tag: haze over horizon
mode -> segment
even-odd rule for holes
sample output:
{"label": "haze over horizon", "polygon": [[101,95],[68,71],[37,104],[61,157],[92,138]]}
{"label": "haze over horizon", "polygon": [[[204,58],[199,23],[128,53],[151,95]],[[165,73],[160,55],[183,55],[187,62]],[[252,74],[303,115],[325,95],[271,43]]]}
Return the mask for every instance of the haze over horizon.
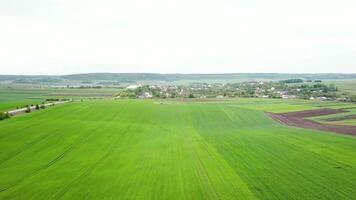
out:
{"label": "haze over horizon", "polygon": [[52,74],[46,73],[48,74],[42,73],[0,73],[0,76],[53,76],[66,76],[70,75],[91,74],[151,74],[172,75],[200,75],[198,74],[205,75],[222,75],[227,74],[225,75],[232,74],[287,74],[296,75],[311,74],[309,75],[316,74],[339,74],[352,75],[356,74],[355,72],[325,72],[315,73],[309,72],[311,73],[305,72],[209,72],[194,72],[190,73],[178,72],[170,72],[166,73],[156,72],[118,72],[96,71],[80,71],[82,72],[66,73],[50,73]]}
{"label": "haze over horizon", "polygon": [[273,0],[269,1],[255,0],[194,0],[190,1],[152,0],[123,1],[105,0],[99,2],[91,0],[35,0],[31,1],[19,0],[1,0],[0,5],[0,21],[2,29],[0,33],[0,74],[35,75],[57,75],[94,72],[131,73],[356,73],[356,22],[355,1],[347,0],[334,1],[330,0],[297,1],[287,0]]}

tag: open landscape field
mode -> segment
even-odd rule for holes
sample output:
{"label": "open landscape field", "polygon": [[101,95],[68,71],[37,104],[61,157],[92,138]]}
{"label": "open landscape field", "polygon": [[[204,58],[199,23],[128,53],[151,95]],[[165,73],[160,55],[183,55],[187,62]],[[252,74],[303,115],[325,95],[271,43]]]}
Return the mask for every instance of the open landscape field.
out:
{"label": "open landscape field", "polygon": [[356,200],[356,1],[290,0],[264,1],[231,0],[215,1],[193,0],[173,1],[159,0],[151,1],[21,0],[0,0],[0,200],[238,200]]}
{"label": "open landscape field", "polygon": [[344,112],[334,114],[330,115],[323,116],[319,116],[311,118],[312,119],[319,122],[324,123],[332,124],[349,125],[355,125],[356,127],[356,107],[351,107],[347,109],[343,109]]}
{"label": "open landscape field", "polygon": [[5,111],[32,104],[38,104],[42,102],[46,101],[46,99],[61,98],[72,98],[77,100],[81,99],[90,98],[106,98],[110,97],[116,93],[118,89],[108,88],[98,88],[78,89],[56,88],[48,88],[50,87],[39,88],[18,86],[0,85],[0,111]]}
{"label": "open landscape field", "polygon": [[[356,199],[356,137],[327,132],[283,126],[270,118],[263,111],[285,112],[320,108],[323,104],[304,101],[256,100],[242,99],[224,102],[173,102],[158,103],[153,100],[94,100],[70,103],[41,111],[11,118],[0,122],[0,199],[167,199]],[[350,106],[325,103],[325,106]]]}
{"label": "open landscape field", "polygon": [[331,80],[325,81],[325,83],[330,84],[335,84],[341,91],[348,92],[355,95],[356,93],[356,89],[355,84],[356,86],[356,80],[352,79],[348,80]]}

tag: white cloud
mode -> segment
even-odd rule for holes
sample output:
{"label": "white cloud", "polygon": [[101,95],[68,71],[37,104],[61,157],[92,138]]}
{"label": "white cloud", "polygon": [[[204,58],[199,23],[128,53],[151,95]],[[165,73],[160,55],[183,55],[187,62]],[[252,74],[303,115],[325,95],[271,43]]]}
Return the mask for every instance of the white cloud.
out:
{"label": "white cloud", "polygon": [[0,74],[62,74],[82,72],[153,72],[170,73],[181,72],[185,73],[198,72],[202,73],[231,72],[356,72],[356,62],[354,58],[356,51],[356,2],[349,0],[301,0],[297,1],[287,0],[183,0],[179,1],[159,0],[121,1],[107,0],[99,1],[77,0],[1,0],[0,5]]}

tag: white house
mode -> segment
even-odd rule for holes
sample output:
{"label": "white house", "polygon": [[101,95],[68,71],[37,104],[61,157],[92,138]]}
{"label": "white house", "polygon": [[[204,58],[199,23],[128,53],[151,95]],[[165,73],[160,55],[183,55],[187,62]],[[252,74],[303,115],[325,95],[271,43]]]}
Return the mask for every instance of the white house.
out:
{"label": "white house", "polygon": [[134,90],[142,86],[140,85],[130,85],[125,88],[129,90]]}
{"label": "white house", "polygon": [[152,96],[153,95],[149,93],[149,92],[145,92],[141,95],[137,97],[141,99],[146,99],[154,97]]}

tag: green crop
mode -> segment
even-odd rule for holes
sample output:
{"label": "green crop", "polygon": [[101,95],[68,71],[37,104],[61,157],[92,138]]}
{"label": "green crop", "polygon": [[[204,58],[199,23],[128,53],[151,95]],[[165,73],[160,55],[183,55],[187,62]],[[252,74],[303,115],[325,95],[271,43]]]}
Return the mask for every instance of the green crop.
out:
{"label": "green crop", "polygon": [[252,104],[241,106],[233,104],[207,103],[176,103],[172,102],[159,104],[152,101],[121,100],[123,101],[100,100],[71,103],[11,118],[0,122],[0,199],[230,199],[356,199],[356,137],[282,126],[269,118]]}

